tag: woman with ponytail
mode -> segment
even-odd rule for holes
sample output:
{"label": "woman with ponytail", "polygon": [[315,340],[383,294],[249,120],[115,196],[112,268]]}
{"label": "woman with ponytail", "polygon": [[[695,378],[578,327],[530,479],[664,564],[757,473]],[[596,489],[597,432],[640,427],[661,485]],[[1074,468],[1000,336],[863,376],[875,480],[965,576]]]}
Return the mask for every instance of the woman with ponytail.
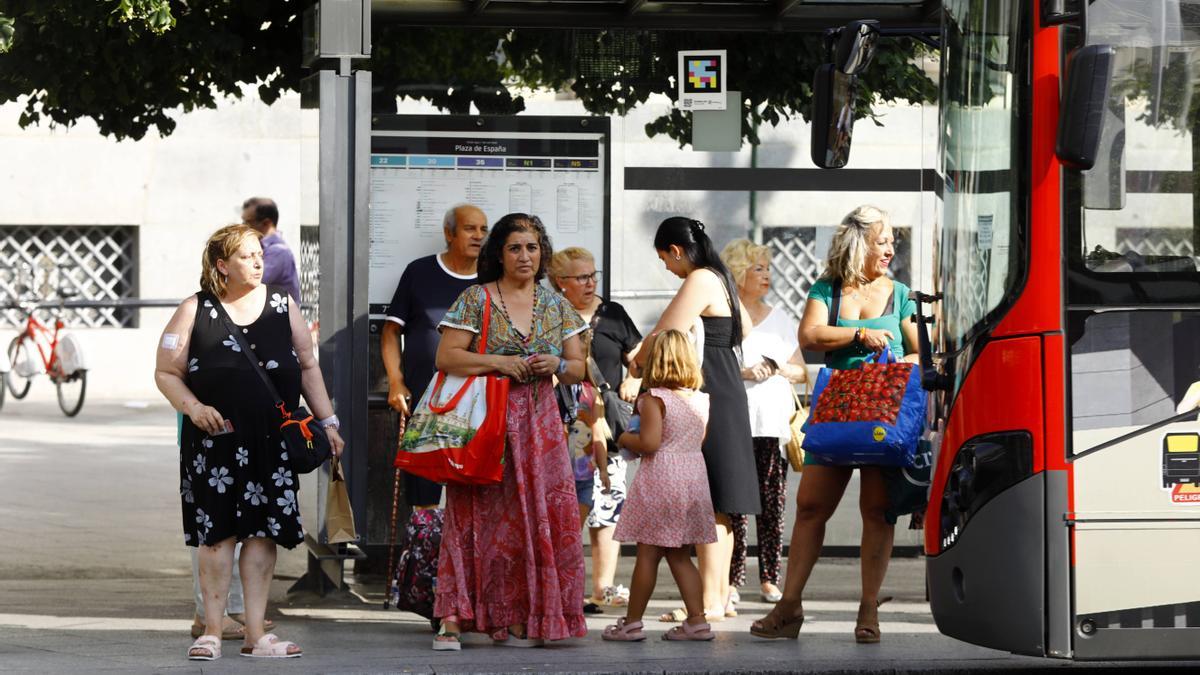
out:
{"label": "woman with ponytail", "polygon": [[[871,206],[860,206],[845,217],[833,237],[822,277],[811,287],[798,335],[802,349],[827,353],[826,366],[837,369],[857,368],[867,356],[886,348],[910,361],[916,361],[917,331],[912,319],[915,309],[906,285],[887,276],[894,253],[894,237],[886,212]],[[753,624],[750,632],[757,637],[796,639],[804,618],[801,602],[805,586],[822,548],[825,525],[838,505],[855,467],[830,465],[808,453],[799,486],[783,596],[767,616]],[[863,525],[861,545],[862,591],[854,636],[857,643],[879,643],[878,605],[883,601],[878,597],[890,557],[895,527],[886,521],[887,491],[881,467],[864,466],[860,468],[860,509]]]}
{"label": "woman with ponytail", "polygon": [[[727,268],[721,260],[701,222],[685,217],[671,217],[660,223],[653,245],[668,271],[685,281],[653,329],[652,336],[670,329],[688,333],[699,319],[703,326],[702,368],[704,391],[710,396],[711,410],[702,447],[717,524],[717,542],[696,546],[703,586],[704,611],[709,622],[736,615],[729,600],[729,574],[733,545],[730,514],[757,515],[760,511],[759,491],[746,394],[742,382],[738,347],[753,323],[739,301],[737,288]],[[635,358],[635,368],[642,367],[650,351],[649,338]],[[682,608],[662,616],[664,621],[682,621],[688,616]]]}

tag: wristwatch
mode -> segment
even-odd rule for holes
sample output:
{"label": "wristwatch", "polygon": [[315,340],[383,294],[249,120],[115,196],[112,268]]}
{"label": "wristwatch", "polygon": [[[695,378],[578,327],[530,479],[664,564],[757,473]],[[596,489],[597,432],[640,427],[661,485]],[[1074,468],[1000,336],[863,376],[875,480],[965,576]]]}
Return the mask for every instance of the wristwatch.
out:
{"label": "wristwatch", "polygon": [[567,367],[567,361],[564,357],[559,357],[560,361],[557,368],[557,374],[562,375],[566,371]]}
{"label": "wristwatch", "polygon": [[319,423],[322,428],[327,429],[331,428],[336,430],[340,429],[340,422],[336,414],[321,420]]}

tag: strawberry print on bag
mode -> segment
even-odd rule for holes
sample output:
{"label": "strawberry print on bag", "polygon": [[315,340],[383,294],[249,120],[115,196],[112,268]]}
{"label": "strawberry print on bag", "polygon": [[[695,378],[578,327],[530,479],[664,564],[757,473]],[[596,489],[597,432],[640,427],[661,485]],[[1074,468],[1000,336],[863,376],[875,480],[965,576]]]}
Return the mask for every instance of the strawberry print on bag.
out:
{"label": "strawberry print on bag", "polygon": [[828,385],[812,411],[811,423],[836,422],[880,422],[895,425],[912,369],[911,364],[901,362],[888,364],[866,364],[857,370],[842,370],[833,372]]}

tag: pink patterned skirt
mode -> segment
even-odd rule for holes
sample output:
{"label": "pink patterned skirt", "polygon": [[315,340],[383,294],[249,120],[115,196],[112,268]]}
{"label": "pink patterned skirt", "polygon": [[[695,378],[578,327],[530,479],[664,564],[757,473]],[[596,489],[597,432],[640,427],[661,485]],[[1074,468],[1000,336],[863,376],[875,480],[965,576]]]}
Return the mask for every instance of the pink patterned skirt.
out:
{"label": "pink patterned skirt", "polygon": [[499,486],[484,487],[448,485],[443,536],[441,543],[434,613],[437,617],[456,616],[465,630],[490,633],[511,625],[526,624],[528,637],[553,640],[585,636],[587,629],[582,610],[585,576],[579,513],[563,428],[550,380],[544,378],[527,385],[513,384],[509,395],[507,442],[503,480]]}

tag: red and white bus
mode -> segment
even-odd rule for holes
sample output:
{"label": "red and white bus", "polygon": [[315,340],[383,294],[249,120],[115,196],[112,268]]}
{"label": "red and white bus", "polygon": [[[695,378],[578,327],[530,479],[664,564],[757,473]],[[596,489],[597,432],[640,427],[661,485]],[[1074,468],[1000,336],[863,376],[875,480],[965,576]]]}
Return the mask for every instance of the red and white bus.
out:
{"label": "red and white bus", "polygon": [[941,208],[938,222],[934,326],[936,459],[924,529],[931,608],[941,632],[968,642],[1018,653],[1087,660],[1200,657],[1200,435],[1193,384],[1200,379],[1200,183],[1196,171],[1200,156],[1200,0],[944,0],[941,36],[940,125]]}

